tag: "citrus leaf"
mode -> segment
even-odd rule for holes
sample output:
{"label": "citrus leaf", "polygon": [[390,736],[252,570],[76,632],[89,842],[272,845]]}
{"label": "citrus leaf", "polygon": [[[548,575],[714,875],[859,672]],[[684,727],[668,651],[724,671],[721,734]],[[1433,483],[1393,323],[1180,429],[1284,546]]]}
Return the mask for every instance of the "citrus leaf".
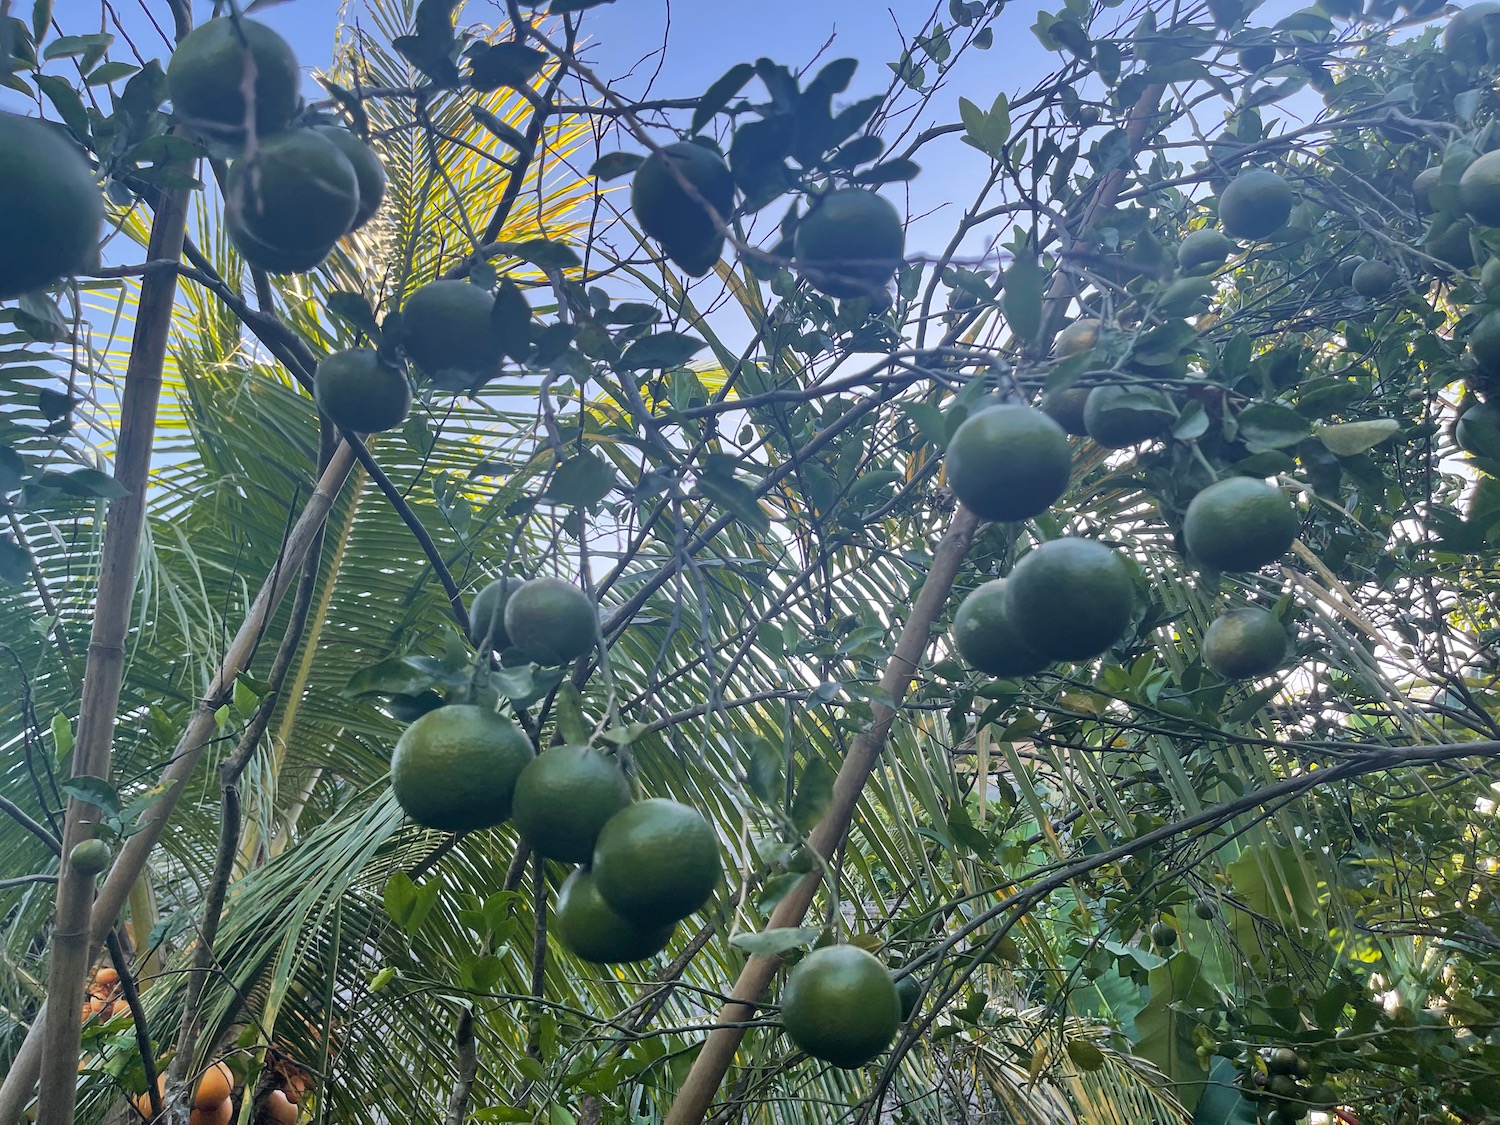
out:
{"label": "citrus leaf", "polygon": [[1041,326],[1043,288],[1046,273],[1035,259],[1023,256],[1017,258],[1009,269],[1005,271],[1001,302],[1008,326],[1018,338],[1028,343],[1036,341]]}
{"label": "citrus leaf", "polygon": [[403,871],[396,871],[389,876],[383,890],[383,903],[387,914],[400,926],[404,927],[416,904],[417,892],[415,885],[409,876]]}
{"label": "citrus leaf", "polygon": [[576,253],[565,244],[550,239],[533,239],[517,243],[497,243],[496,246],[504,252],[545,269],[550,268],[576,268],[582,265]]}
{"label": "citrus leaf", "polygon": [[378,344],[381,339],[380,329],[375,319],[374,311],[363,294],[347,291],[334,291],[327,296],[325,304],[328,311]]}
{"label": "citrus leaf", "polygon": [[488,92],[502,87],[525,88],[541,69],[546,60],[545,52],[513,40],[492,43],[476,42],[470,48],[470,67],[469,84],[472,89]]}
{"label": "citrus leaf", "polygon": [[754,74],[754,67],[747,63],[738,63],[711,85],[700,98],[694,110],[689,133],[696,133],[721,110],[726,107],[728,103],[744,86]]}
{"label": "citrus leaf", "polygon": [[604,181],[609,181],[634,172],[644,163],[645,157],[641,154],[618,151],[601,155],[589,168],[588,174]]}
{"label": "citrus leaf", "polygon": [[614,468],[596,454],[587,451],[559,462],[545,494],[549,499],[578,508],[591,509],[608,495],[617,482]]}
{"label": "citrus leaf", "polygon": [[1316,435],[1326,448],[1340,457],[1353,456],[1371,449],[1401,432],[1400,423],[1393,419],[1375,419],[1317,427]]}
{"label": "citrus leaf", "polygon": [[679,366],[705,346],[703,341],[681,333],[666,331],[633,342],[626,349],[619,363],[620,370],[631,371],[649,368],[667,368]]}
{"label": "citrus leaf", "polygon": [[775,956],[793,949],[809,947],[819,936],[820,930],[812,927],[790,927],[772,929],[757,933],[741,933],[730,937],[730,944],[754,956]]}
{"label": "citrus leaf", "polygon": [[1290,408],[1273,403],[1256,403],[1248,407],[1237,416],[1239,435],[1254,453],[1298,444],[1310,431],[1307,421]]}
{"label": "citrus leaf", "polygon": [[808,832],[819,822],[831,803],[834,777],[833,771],[820,759],[814,759],[807,764],[799,781],[791,811],[793,822],[800,831]]}

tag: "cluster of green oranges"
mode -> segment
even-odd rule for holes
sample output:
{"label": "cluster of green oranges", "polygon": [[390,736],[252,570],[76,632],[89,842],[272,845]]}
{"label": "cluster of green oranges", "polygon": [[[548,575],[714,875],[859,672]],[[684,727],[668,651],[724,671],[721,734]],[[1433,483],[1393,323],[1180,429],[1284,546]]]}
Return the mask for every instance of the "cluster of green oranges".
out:
{"label": "cluster of green oranges", "polygon": [[[659,243],[666,257],[690,276],[703,276],[718,263],[723,252],[725,225],[733,213],[736,186],[730,169],[717,150],[697,140],[676,142],[650,154],[637,171],[632,182],[631,207],[642,232]],[[835,188],[812,199],[809,210],[797,223],[792,243],[793,257],[800,272],[816,290],[838,298],[870,297],[882,292],[904,259],[904,228],[897,210],[882,196],[860,187]]]}
{"label": "cluster of green oranges", "polygon": [[234,245],[249,264],[276,273],[302,272],[319,266],[341,238],[366,224],[378,211],[386,190],[386,173],[371,146],[341,127],[327,123],[295,127],[301,105],[299,64],[289,45],[271,29],[249,18],[221,17],[197,27],[180,41],[168,65],[167,84],[175,116],[216,151],[234,156],[225,185],[227,231]]}
{"label": "cluster of green oranges", "polygon": [[[651,957],[667,946],[679,921],[704,906],[723,875],[718,840],[709,823],[693,808],[669,799],[633,800],[628,780],[617,757],[585,745],[561,745],[534,756],[531,742],[516,724],[484,706],[454,703],[422,714],[400,737],[391,760],[391,786],[400,805],[418,823],[444,831],[468,832],[512,821],[535,854],[577,866],[561,885],[555,905],[555,932],[569,949],[584,960],[599,963],[631,962]],[[568,664],[591,651],[598,634],[597,609],[582,591],[562,580],[501,578],[481,589],[470,606],[471,633],[480,651],[514,651],[540,664]]]}
{"label": "cluster of green oranges", "polygon": [[1312,1071],[1310,1065],[1294,1048],[1280,1047],[1254,1053],[1248,1092],[1250,1099],[1261,1103],[1266,1125],[1292,1125],[1305,1118],[1315,1109],[1327,1111],[1337,1102],[1336,1093],[1327,1085],[1307,1083]]}
{"label": "cluster of green oranges", "polygon": [[[1021,677],[1037,674],[1054,661],[1083,661],[1102,654],[1126,632],[1133,618],[1135,581],[1129,565],[1116,550],[1100,542],[1069,536],[1048,541],[1024,555],[1006,578],[984,582],[964,599],[954,617],[954,643],[960,655],[974,668],[992,676]],[[985,519],[1012,521],[1039,516],[1067,490],[1073,455],[1066,430],[1044,410],[1013,404],[989,405],[959,424],[945,453],[948,482],[956,497]],[[1279,558],[1294,541],[1300,524],[1291,501],[1278,489],[1258,479],[1230,476],[1202,490],[1187,507],[1182,532],[1190,558],[1217,571],[1252,571]],[[1278,619],[1266,610],[1244,606],[1225,613],[1210,624],[1200,647],[1206,665],[1228,678],[1246,678],[1274,671],[1285,658],[1288,638]],[[1088,393],[1092,404],[1095,395],[1117,388],[1103,386]]]}

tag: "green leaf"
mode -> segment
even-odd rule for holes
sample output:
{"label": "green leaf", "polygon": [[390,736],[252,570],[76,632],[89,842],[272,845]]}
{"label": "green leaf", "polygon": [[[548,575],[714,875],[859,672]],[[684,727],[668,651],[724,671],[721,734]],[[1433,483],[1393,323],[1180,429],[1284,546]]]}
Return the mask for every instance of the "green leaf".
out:
{"label": "green leaf", "polygon": [[619,365],[622,371],[676,367],[684,364],[697,352],[705,346],[702,340],[677,332],[665,331],[637,340],[626,348]]}
{"label": "green leaf", "polygon": [[557,732],[568,745],[587,745],[589,741],[590,726],[583,713],[583,698],[579,690],[570,680],[560,686],[554,702],[555,719]]}
{"label": "green leaf", "polygon": [[730,937],[730,944],[754,956],[775,956],[793,949],[808,948],[816,941],[821,931],[813,927],[790,927],[772,929],[756,933],[741,933]]}
{"label": "green leaf", "polygon": [[872,186],[890,182],[902,182],[911,180],[919,174],[920,168],[915,162],[905,158],[897,158],[877,164],[853,176],[854,182],[867,186]]}
{"label": "green leaf", "polygon": [[42,52],[42,60],[46,61],[83,55],[91,51],[107,50],[114,40],[114,36],[106,33],[95,33],[80,35],[65,35],[51,41]]}
{"label": "green leaf", "polygon": [[601,155],[589,168],[588,174],[606,182],[634,172],[644,163],[645,158],[642,154],[619,151]]}
{"label": "green leaf", "polygon": [[1354,456],[1373,448],[1401,432],[1401,424],[1393,419],[1377,419],[1321,426],[1316,428],[1315,434],[1325,447],[1335,454],[1342,457]]}
{"label": "green leaf", "polygon": [[531,151],[532,146],[523,133],[504,121],[492,112],[480,106],[471,105],[468,110],[490,134],[517,152],[525,153]]}
{"label": "green leaf", "polygon": [[349,291],[336,290],[328,294],[325,300],[325,305],[328,311],[377,344],[381,341],[381,333],[372,308],[368,300],[363,294]]}
{"label": "green leaf", "polygon": [[809,832],[823,817],[831,803],[834,777],[832,769],[820,758],[814,758],[808,762],[799,780],[791,810],[792,819],[797,828],[804,833]]}
{"label": "green leaf", "polygon": [[34,0],[32,11],[31,26],[34,42],[39,43],[43,41],[47,33],[51,21],[54,8],[54,0]]}
{"label": "green leaf", "polygon": [[691,120],[690,133],[697,133],[720,111],[726,107],[731,99],[739,92],[755,73],[753,65],[739,62],[711,85],[699,99]]}
{"label": "green leaf", "polygon": [[0,580],[11,585],[23,585],[28,581],[31,571],[31,557],[28,551],[7,537],[0,537]]}
{"label": "green leaf", "polygon": [[114,787],[102,778],[85,775],[70,778],[58,784],[61,792],[79,802],[99,809],[110,817],[118,817],[121,807],[118,794]]}
{"label": "green leaf", "polygon": [[1001,297],[1002,308],[1011,331],[1021,340],[1028,343],[1035,342],[1041,327],[1043,289],[1047,274],[1035,259],[1028,256],[1018,256],[1009,269],[1004,272],[1004,285]]}
{"label": "green leaf", "polygon": [[27,475],[27,466],[22,456],[9,446],[0,445],[0,494],[14,491],[20,488]]}
{"label": "green leaf", "polygon": [[499,282],[491,317],[491,329],[496,339],[500,341],[504,354],[518,362],[524,362],[530,349],[532,333],[532,319],[530,306],[518,285],[508,277]]}
{"label": "green leaf", "polygon": [[582,263],[573,249],[563,243],[547,239],[533,239],[517,243],[498,243],[497,247],[506,253],[544,269],[567,269],[580,267]]}
{"label": "green leaf", "polygon": [[35,76],[36,85],[52,104],[75,138],[86,139],[90,134],[88,115],[78,90],[64,79],[55,75],[39,74]]}
{"label": "green leaf", "polygon": [[1196,1023],[1187,1013],[1195,1009],[1212,1008],[1218,1001],[1217,994],[1204,976],[1201,963],[1190,953],[1183,950],[1149,972],[1150,1000],[1136,1019],[1136,1053],[1156,1065],[1174,1085],[1174,1090],[1185,1107],[1192,1110],[1203,1090],[1207,1071],[1197,1060],[1191,1032]]}
{"label": "green leaf", "polygon": [[383,890],[383,903],[386,913],[400,926],[404,928],[415,907],[417,899],[417,889],[410,877],[403,871],[396,871],[388,877]]}
{"label": "green leaf", "polygon": [[373,694],[418,695],[433,688],[447,685],[449,677],[441,665],[429,658],[408,656],[393,656],[353,675],[341,693],[344,698],[357,698]]}
{"label": "green leaf", "polygon": [[541,70],[547,58],[545,52],[514,40],[487,43],[478,40],[469,47],[470,63],[469,85],[473,89],[486,92],[505,87],[524,89]]}
{"label": "green leaf", "polygon": [[728,511],[737,519],[753,529],[762,532],[768,531],[770,526],[769,516],[760,504],[753,488],[744,482],[730,476],[704,474],[700,476],[697,483],[698,489],[706,498]]}
{"label": "green leaf", "polygon": [[1297,444],[1308,435],[1309,427],[1307,420],[1290,408],[1274,403],[1254,403],[1236,417],[1240,435],[1252,452],[1283,448]]}
{"label": "green leaf", "polygon": [[747,782],[752,793],[769,805],[779,805],[783,798],[783,768],[784,752],[768,739],[757,739],[751,755],[747,771]]}
{"label": "green leaf", "polygon": [[550,499],[575,507],[590,510],[607,496],[616,485],[616,475],[612,466],[594,453],[586,451],[559,463],[544,494]]}
{"label": "green leaf", "polygon": [[549,10],[551,14],[559,14],[590,9],[608,3],[614,3],[616,0],[552,0]]}
{"label": "green leaf", "polygon": [[66,473],[46,472],[38,482],[47,487],[56,488],[68,495],[85,498],[113,499],[127,495],[127,490],[109,475],[94,469],[81,469]]}

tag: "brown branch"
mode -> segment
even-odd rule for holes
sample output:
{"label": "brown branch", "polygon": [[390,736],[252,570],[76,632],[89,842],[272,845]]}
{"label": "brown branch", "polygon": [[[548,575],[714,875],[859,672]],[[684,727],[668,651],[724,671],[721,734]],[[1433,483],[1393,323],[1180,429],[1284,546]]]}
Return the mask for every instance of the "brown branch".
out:
{"label": "brown branch", "polygon": [[132,1016],[134,1033],[146,1083],[146,1089],[153,1120],[161,1115],[163,1108],[162,1094],[157,1085],[158,1074],[155,1062],[155,1051],[150,1037],[149,1022],[141,1001],[139,990],[132,968],[119,939],[118,930],[112,929],[106,938],[107,951],[118,977],[121,993]]}
{"label": "brown branch", "polygon": [[466,1005],[461,1010],[455,1032],[459,1073],[448,1103],[445,1125],[463,1125],[474,1082],[478,1072],[478,1059],[474,1029],[474,1018],[472,1009]]}
{"label": "brown branch", "polygon": [[[114,469],[123,494],[110,502],[101,554],[98,592],[80,702],[72,777],[109,780],[114,729],[123,681],[126,641],[137,582],[139,547],[144,524],[157,410],[177,288],[177,275],[163,270],[143,279],[121,406],[120,434]],[[94,897],[94,876],[77,873],[65,862],[73,847],[92,836],[101,811],[94,805],[70,798],[64,820],[63,847],[50,952],[48,996],[54,999],[44,1030],[37,1125],[73,1125],[82,1027],[77,1016],[87,972],[102,934],[91,939],[89,920]],[[188,204],[186,191],[165,192],[153,220],[148,251],[149,258],[175,257],[181,254]]]}
{"label": "brown branch", "polygon": [[220,766],[221,803],[220,834],[214,869],[206,892],[193,967],[187,978],[187,989],[177,1039],[176,1050],[168,1077],[170,1083],[182,1082],[192,1062],[192,1047],[199,1037],[202,1000],[214,964],[214,946],[243,828],[238,782],[266,732],[280,702],[281,693],[303,637],[316,585],[321,534],[307,557],[287,627],[268,676],[269,689],[246,728],[233,755]]}
{"label": "brown branch", "polygon": [[[881,680],[880,695],[900,707],[931,638],[932,625],[939,617],[979,523],[973,514],[960,507],[934,554],[933,562]],[[856,739],[835,780],[830,810],[812,831],[808,844],[827,862],[842,846],[864,785],[882,753],[898,710],[877,702],[871,726]],[[667,1125],[700,1125],[730,1065],[744,1033],[744,1026],[720,1026],[708,1035],[665,1119]],[[716,1023],[724,1025],[748,1022],[782,960],[779,956],[750,957],[730,993],[732,999],[720,1009]],[[796,927],[803,919],[821,882],[820,870],[806,875],[776,907],[765,928]]]}

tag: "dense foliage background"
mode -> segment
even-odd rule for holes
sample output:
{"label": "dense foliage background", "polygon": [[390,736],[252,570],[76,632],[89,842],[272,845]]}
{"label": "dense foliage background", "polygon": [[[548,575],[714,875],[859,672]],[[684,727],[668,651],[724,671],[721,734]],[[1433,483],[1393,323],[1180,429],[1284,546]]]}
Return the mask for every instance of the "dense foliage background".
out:
{"label": "dense foliage background", "polygon": [[[1500,746],[1496,673],[1500,452],[1460,454],[1450,432],[1458,410],[1486,390],[1464,338],[1497,301],[1480,281],[1500,230],[1466,225],[1455,184],[1474,156],[1500,146],[1483,22],[1443,50],[1448,11],[1333,2],[1268,16],[1240,0],[1181,5],[1070,2],[1036,19],[984,0],[899,10],[911,49],[901,59],[742,60],[698,100],[630,104],[576,57],[588,0],[541,9],[366,0],[318,69],[329,104],[367,127],[391,179],[385,210],[316,271],[266,282],[226,241],[214,165],[169,124],[154,45],[44,3],[5,15],[10,87],[88,148],[110,197],[104,269],[0,310],[0,646],[7,704],[0,708],[0,1057],[15,1061],[47,995],[56,852],[69,799],[131,842],[107,879],[128,902],[117,937],[149,1021],[91,1019],[83,1028],[78,1119],[100,1120],[145,1088],[141,1032],[181,1077],[225,1057],[245,1084],[240,1120],[257,1119],[267,1090],[310,1084],[303,1120],[641,1122],[665,1119],[743,967],[832,938],[860,942],[920,981],[924,995],[891,1054],[846,1073],[796,1055],[767,1004],[730,1010],[744,1039],[711,1103],[715,1120],[1251,1121],[1273,1048],[1295,1047],[1316,1109],[1356,1123],[1494,1119],[1500,1100],[1500,935],[1492,762]],[[452,839],[405,822],[385,783],[404,700],[471,682],[461,603],[498,573],[574,578],[601,603],[608,656],[564,673],[523,667],[483,672],[535,736],[620,745],[643,792],[692,803],[719,829],[727,881],[656,962],[614,970],[583,964],[547,935],[545,907],[564,871],[528,861],[508,827]],[[441,275],[509,278],[526,296],[529,344],[472,396],[417,381],[417,410],[351,465],[305,389],[317,357],[369,337],[418,285]],[[944,487],[945,440],[989,392],[1026,396],[1112,382],[1167,390],[1173,403],[1163,439],[1115,453],[1078,438],[1069,493],[1035,522],[978,526]],[[946,635],[961,595],[1064,531],[1120,546],[1135,567],[1138,612],[1103,659],[999,681],[966,669]],[[876,186],[908,215],[948,202],[942,245],[909,256],[885,299],[824,297],[796,275],[785,236],[813,193],[845,182]],[[127,491],[111,475],[132,426],[151,467],[117,711],[106,777],[69,780],[101,569],[105,515]],[[727,152],[738,190],[725,259],[703,280],[684,278],[634,226],[623,179],[646,151],[692,132]],[[1295,498],[1302,527],[1292,554],[1253,574],[1216,576],[1188,563],[1178,537],[1186,502],[1217,475],[1271,477]],[[1202,281],[1184,281],[1174,255],[1185,234],[1215,224],[1217,193],[1246,165],[1274,167],[1298,192],[1288,225]],[[1232,683],[1204,668],[1198,640],[1226,606],[1272,607],[1295,636],[1294,656],[1276,676]],[[121,390],[162,277],[170,310],[160,411],[132,415]],[[1055,72],[1030,90],[1005,87],[1005,43],[1031,34],[1055,57]],[[173,197],[189,204],[182,270],[141,267]],[[988,159],[982,180],[925,184],[920,167],[965,144]],[[1399,280],[1375,299],[1349,288],[1351,256],[1388,261]],[[1082,316],[1101,321],[1096,347],[1054,359],[1053,335]],[[816,892],[807,917],[770,916],[797,888]],[[978,72],[994,85],[984,105],[948,92]],[[254,602],[265,582],[286,595],[263,620]],[[316,533],[307,569],[280,552]],[[16,1065],[0,1105],[30,1100]],[[1429,166],[1443,171],[1424,197],[1411,184]]]}

